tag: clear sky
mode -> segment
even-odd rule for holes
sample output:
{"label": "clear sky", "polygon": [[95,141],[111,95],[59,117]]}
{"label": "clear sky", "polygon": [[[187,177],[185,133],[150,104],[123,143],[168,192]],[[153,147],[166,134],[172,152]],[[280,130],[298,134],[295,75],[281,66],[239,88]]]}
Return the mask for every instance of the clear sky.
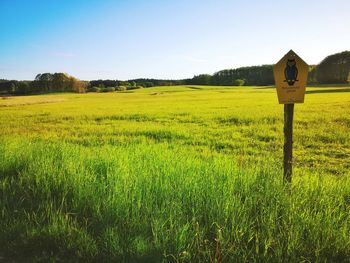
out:
{"label": "clear sky", "polygon": [[13,79],[33,79],[37,73],[50,72],[65,72],[84,80],[99,79],[129,79],[141,77],[175,79],[192,77],[194,74],[207,73],[211,74],[222,69],[253,65],[270,64],[277,62],[291,48],[310,64],[318,63],[327,55],[350,49],[350,0],[171,0],[20,0],[0,0],[0,78]]}

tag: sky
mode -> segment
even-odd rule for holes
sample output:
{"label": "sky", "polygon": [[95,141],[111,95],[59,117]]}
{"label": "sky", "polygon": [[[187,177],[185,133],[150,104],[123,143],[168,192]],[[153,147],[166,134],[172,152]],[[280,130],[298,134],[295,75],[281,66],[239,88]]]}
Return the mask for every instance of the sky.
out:
{"label": "sky", "polygon": [[190,78],[194,75],[206,73],[211,74],[223,69],[275,63],[286,53],[292,49],[309,64],[317,64],[328,55],[350,49],[350,0],[173,0],[0,0],[0,79],[33,80],[38,73],[51,72],[64,72],[84,80],[103,79],[118,79],[151,78],[174,79]]}

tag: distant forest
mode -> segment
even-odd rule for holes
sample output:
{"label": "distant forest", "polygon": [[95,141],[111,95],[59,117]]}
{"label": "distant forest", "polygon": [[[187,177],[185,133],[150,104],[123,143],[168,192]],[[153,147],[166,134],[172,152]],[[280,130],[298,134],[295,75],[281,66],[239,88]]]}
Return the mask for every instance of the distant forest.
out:
{"label": "distant forest", "polygon": [[[132,89],[145,88],[156,86],[187,85],[212,85],[235,86],[268,86],[274,84],[273,72],[272,69],[273,65],[264,65],[260,66],[255,66],[221,70],[212,75],[208,74],[197,75],[190,79],[174,80],[146,79],[135,79],[126,81],[116,80],[101,80],[83,81],[64,73],[48,73],[38,74],[33,81],[26,81],[8,80],[0,79],[0,94],[15,94],[19,95],[34,94],[54,92],[76,92],[80,93],[87,92],[100,92],[123,91]],[[350,83],[350,51],[346,51],[326,57],[320,64],[310,66],[309,73],[308,84],[345,84]]]}

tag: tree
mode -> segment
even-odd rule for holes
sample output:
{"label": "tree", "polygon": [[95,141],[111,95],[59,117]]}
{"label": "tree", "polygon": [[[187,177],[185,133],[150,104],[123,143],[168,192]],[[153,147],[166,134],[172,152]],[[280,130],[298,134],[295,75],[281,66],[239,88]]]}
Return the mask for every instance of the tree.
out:
{"label": "tree", "polygon": [[55,91],[62,91],[62,92],[71,90],[70,83],[70,77],[68,74],[64,73],[54,73],[52,76],[52,89]]}
{"label": "tree", "polygon": [[272,65],[264,65],[260,66],[243,67],[235,69],[228,69],[217,72],[212,76],[211,80],[211,84],[218,85],[235,85],[234,82],[237,79],[245,80],[245,85],[272,85],[274,82],[272,67]]}
{"label": "tree", "polygon": [[149,81],[145,81],[147,82],[144,82],[143,86],[144,84],[144,87],[153,87],[154,86],[153,82]]}
{"label": "tree", "polygon": [[243,86],[245,84],[245,80],[241,79],[235,79],[233,83],[235,86]]}
{"label": "tree", "polygon": [[26,81],[21,81],[17,83],[17,85],[16,89],[14,93],[22,95],[30,94],[31,92],[30,86],[30,82]]}
{"label": "tree", "polygon": [[47,92],[52,91],[52,88],[53,74],[49,73],[45,73],[41,74],[38,74],[35,79],[38,83],[38,85],[40,85],[44,92]]}
{"label": "tree", "polygon": [[88,86],[88,82],[84,82],[77,79],[65,73],[43,73],[36,76],[34,81],[31,85],[31,93],[52,92],[68,92],[72,91],[81,93],[86,91]]}
{"label": "tree", "polygon": [[345,52],[338,53],[327,57],[318,65],[316,70],[317,72],[317,82],[324,84],[343,84],[347,83],[347,80],[350,69],[350,51],[343,51]]}
{"label": "tree", "polygon": [[70,77],[70,84],[72,91],[79,93],[85,93],[87,90],[88,83],[77,79],[73,77]]}
{"label": "tree", "polygon": [[124,86],[129,87],[130,85],[131,84],[127,81],[118,81],[118,85],[116,86]]}
{"label": "tree", "polygon": [[211,81],[211,75],[207,74],[202,74],[195,76],[189,81],[190,83],[188,84],[201,85],[210,85]]}
{"label": "tree", "polygon": [[308,82],[309,84],[313,84],[317,83],[317,66],[315,65],[310,65],[309,68],[308,78]]}

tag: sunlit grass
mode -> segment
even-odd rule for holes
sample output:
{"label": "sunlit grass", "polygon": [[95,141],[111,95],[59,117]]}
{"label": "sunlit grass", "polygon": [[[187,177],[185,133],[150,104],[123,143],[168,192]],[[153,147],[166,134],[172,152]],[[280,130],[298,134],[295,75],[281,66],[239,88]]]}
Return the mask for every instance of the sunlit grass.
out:
{"label": "sunlit grass", "polygon": [[347,261],[350,256],[350,172],[350,92],[345,88],[309,88],[304,103],[295,106],[294,145],[294,175],[292,188],[287,190],[282,181],[283,106],[277,104],[277,97],[273,88],[184,86],[151,88],[122,93],[57,94],[0,99],[0,192],[1,196],[0,251],[7,257],[46,262],[50,260],[76,261],[213,262],[276,261],[295,262],[306,261]]}

